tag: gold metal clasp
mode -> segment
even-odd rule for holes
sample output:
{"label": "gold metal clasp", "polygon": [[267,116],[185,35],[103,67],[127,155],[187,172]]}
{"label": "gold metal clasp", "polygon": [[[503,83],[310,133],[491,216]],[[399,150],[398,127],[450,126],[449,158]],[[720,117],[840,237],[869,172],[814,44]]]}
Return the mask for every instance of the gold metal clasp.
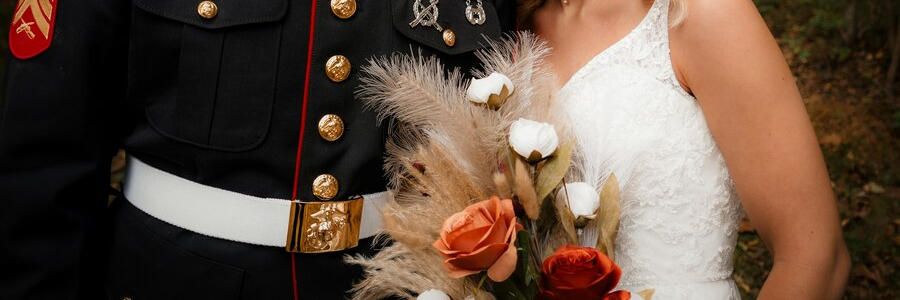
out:
{"label": "gold metal clasp", "polygon": [[291,204],[286,244],[286,251],[297,253],[319,253],[339,251],[356,247],[358,244],[363,207],[363,197],[358,199],[343,201],[309,202],[295,201]]}

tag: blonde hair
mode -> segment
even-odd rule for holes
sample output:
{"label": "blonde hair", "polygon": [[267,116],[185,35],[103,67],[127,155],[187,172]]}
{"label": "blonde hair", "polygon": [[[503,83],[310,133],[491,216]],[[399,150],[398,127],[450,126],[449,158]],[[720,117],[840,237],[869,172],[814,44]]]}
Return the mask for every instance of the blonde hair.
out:
{"label": "blonde hair", "polygon": [[[530,28],[531,17],[537,9],[544,5],[549,0],[517,0],[519,1],[517,9],[517,23],[521,29],[526,29]],[[670,27],[675,27],[683,22],[687,15],[686,0],[669,0],[669,23]]]}
{"label": "blonde hair", "polygon": [[669,7],[669,16],[668,21],[670,27],[674,27],[680,24],[684,21],[687,16],[687,5],[685,0],[670,0]]}

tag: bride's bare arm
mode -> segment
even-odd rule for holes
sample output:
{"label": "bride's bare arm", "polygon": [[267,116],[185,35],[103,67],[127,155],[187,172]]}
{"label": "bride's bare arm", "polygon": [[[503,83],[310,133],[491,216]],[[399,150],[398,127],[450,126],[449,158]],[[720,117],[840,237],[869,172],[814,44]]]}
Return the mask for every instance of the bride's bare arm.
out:
{"label": "bride's bare arm", "polygon": [[795,81],[776,42],[751,0],[689,0],[686,21],[671,31],[671,49],[676,71],[683,83],[699,100],[713,135],[725,158],[743,205],[753,224],[774,255],[774,266],[760,293],[760,299],[839,299],[845,285],[850,263],[839,225],[838,214],[825,164]]}

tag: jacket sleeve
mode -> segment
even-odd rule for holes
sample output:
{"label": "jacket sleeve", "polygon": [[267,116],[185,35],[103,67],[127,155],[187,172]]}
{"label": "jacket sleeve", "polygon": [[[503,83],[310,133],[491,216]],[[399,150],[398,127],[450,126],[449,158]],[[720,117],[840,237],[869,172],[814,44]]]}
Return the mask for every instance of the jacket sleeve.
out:
{"label": "jacket sleeve", "polygon": [[128,30],[131,4],[129,0],[55,0],[55,25],[48,50],[28,59],[17,59],[8,53],[4,99],[0,99],[0,271],[0,299],[103,299],[103,285],[105,270],[106,232],[105,219],[109,189],[109,164],[118,144],[117,140],[128,125],[116,121],[124,114],[120,108],[125,98],[126,84]]}

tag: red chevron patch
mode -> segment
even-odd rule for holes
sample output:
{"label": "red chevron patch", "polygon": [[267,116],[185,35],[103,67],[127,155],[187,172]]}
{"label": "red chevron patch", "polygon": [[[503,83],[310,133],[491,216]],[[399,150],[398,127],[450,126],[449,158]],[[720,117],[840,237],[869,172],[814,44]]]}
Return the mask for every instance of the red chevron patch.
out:
{"label": "red chevron patch", "polygon": [[9,34],[9,44],[10,50],[14,56],[20,59],[27,59],[36,56],[49,48],[52,40],[55,22],[56,9],[58,0],[19,0],[13,16]]}

